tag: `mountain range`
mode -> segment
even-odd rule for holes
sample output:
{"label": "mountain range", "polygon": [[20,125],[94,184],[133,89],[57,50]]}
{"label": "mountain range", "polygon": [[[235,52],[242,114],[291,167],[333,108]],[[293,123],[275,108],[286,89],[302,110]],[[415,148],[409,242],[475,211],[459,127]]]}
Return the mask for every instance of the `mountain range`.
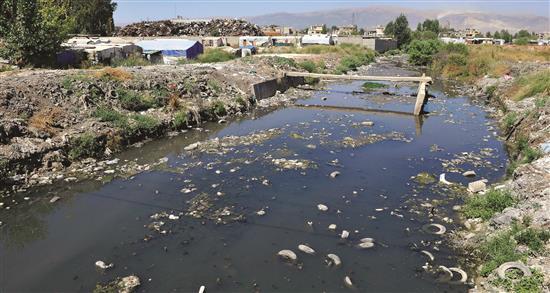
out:
{"label": "mountain range", "polygon": [[515,32],[521,29],[537,32],[546,32],[550,30],[550,21],[548,17],[522,14],[514,15],[507,15],[495,13],[479,12],[470,12],[427,10],[419,10],[394,6],[371,6],[364,8],[351,8],[300,13],[276,13],[244,18],[251,22],[260,25],[272,25],[270,24],[289,26],[299,29],[305,28],[315,24],[325,24],[329,27],[333,25],[337,26],[355,24],[359,27],[371,28],[380,25],[384,25],[397,17],[400,13],[404,13],[407,17],[410,27],[414,29],[418,23],[428,19],[438,19],[441,25],[446,25],[456,29],[475,28],[483,32],[500,30],[505,29],[511,32]]}

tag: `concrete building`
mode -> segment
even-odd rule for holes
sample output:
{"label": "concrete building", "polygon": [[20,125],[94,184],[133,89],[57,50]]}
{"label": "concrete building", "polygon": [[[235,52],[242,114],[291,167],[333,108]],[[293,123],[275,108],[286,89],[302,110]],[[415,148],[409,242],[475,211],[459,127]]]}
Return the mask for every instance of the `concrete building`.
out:
{"label": "concrete building", "polygon": [[466,39],[472,39],[479,35],[480,35],[480,31],[474,28],[467,28],[463,30],[459,30],[457,33],[458,37]]}
{"label": "concrete building", "polygon": [[326,27],[323,23],[322,25],[316,25],[310,26],[310,28],[308,30],[308,34],[311,35],[323,34]]}
{"label": "concrete building", "polygon": [[385,28],[382,26],[380,25],[376,27],[371,29],[367,29],[365,32],[364,37],[367,38],[384,38],[385,36],[384,32]]}
{"label": "concrete building", "polygon": [[262,28],[262,31],[264,35],[269,36],[287,36],[295,34],[294,33],[294,29],[291,27],[281,26],[277,26],[271,25],[273,26],[267,26]]}
{"label": "concrete building", "polygon": [[356,25],[346,25],[348,26],[344,26],[338,27],[337,31],[335,33],[339,36],[349,36],[357,34],[357,32],[358,30]]}

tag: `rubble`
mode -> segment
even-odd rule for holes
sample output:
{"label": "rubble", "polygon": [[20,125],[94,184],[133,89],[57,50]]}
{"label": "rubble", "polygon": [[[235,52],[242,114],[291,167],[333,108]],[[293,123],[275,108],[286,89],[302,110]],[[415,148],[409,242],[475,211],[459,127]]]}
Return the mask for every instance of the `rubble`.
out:
{"label": "rubble", "polygon": [[470,193],[475,193],[482,192],[486,190],[486,184],[484,180],[477,180],[479,181],[470,182],[468,185],[468,191],[472,192]]}
{"label": "rubble", "polygon": [[263,36],[261,28],[244,20],[238,19],[215,19],[203,22],[195,21],[184,23],[176,23],[168,20],[149,22],[141,22],[128,25],[122,28],[117,34],[117,36],[142,37],[186,36]]}

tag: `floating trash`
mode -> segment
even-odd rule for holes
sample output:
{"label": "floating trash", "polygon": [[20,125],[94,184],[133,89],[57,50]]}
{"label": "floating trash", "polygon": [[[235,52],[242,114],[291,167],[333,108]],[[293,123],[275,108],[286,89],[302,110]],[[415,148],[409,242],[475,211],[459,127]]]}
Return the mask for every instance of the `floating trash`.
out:
{"label": "floating trash", "polygon": [[341,234],[341,238],[343,239],[347,239],[348,238],[350,233],[348,231],[344,230],[343,230]]}
{"label": "floating trash", "polygon": [[291,260],[293,261],[297,260],[297,256],[293,251],[285,249],[278,252],[278,255],[287,260]]}
{"label": "floating trash", "polygon": [[347,275],[344,279],[344,282],[346,286],[351,288],[352,286],[353,288],[353,284],[351,278],[348,276]]}
{"label": "floating trash", "polygon": [[466,283],[468,277],[467,273],[463,270],[459,268],[455,267],[449,267],[451,268],[447,268],[451,271],[459,274],[461,279],[454,281],[449,282],[452,284],[462,284]]}
{"label": "floating trash", "polygon": [[328,207],[326,205],[322,204],[318,204],[317,206],[318,210],[323,211],[328,211]]}
{"label": "floating trash", "polygon": [[95,266],[100,269],[105,270],[115,267],[113,263],[107,264],[103,261],[99,260],[95,262]]}
{"label": "floating trash", "polygon": [[328,227],[328,229],[333,231],[336,230],[337,226],[336,224],[330,224]]}
{"label": "floating trash", "polygon": [[430,251],[423,250],[419,252],[427,256],[428,256],[429,259],[432,263],[435,259],[435,258],[432,253],[428,252]]}
{"label": "floating trash", "polygon": [[311,255],[315,254],[315,250],[314,250],[310,247],[306,245],[302,244],[300,244],[299,246],[298,244],[298,249],[303,252]]}
{"label": "floating trash", "polygon": [[475,171],[467,171],[462,174],[465,177],[475,177],[477,175]]}
{"label": "floating trash", "polygon": [[447,175],[444,173],[442,173],[441,175],[440,173],[439,182],[446,185],[451,185],[454,184],[446,180],[445,176]]}
{"label": "floating trash", "polygon": [[440,224],[431,223],[422,226],[422,230],[427,233],[435,235],[441,235],[445,233],[446,231],[446,227]]}
{"label": "floating trash", "polygon": [[326,260],[329,266],[335,266],[337,267],[341,265],[342,263],[340,257],[334,254],[327,254],[327,260]]}
{"label": "floating trash", "polygon": [[335,171],[331,173],[330,176],[331,178],[335,178],[339,176],[341,173],[339,171]]}

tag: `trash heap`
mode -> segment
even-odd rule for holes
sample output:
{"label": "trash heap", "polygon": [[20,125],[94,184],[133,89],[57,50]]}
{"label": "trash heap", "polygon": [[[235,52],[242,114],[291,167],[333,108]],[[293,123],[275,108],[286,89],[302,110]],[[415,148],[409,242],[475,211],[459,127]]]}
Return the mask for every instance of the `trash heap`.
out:
{"label": "trash heap", "polygon": [[240,36],[246,35],[251,36],[263,36],[261,28],[244,20],[234,19],[215,19],[213,20],[201,22],[195,21],[184,23],[173,22],[169,20],[162,21],[134,23],[122,28],[117,34],[117,36],[146,37],[175,36]]}

